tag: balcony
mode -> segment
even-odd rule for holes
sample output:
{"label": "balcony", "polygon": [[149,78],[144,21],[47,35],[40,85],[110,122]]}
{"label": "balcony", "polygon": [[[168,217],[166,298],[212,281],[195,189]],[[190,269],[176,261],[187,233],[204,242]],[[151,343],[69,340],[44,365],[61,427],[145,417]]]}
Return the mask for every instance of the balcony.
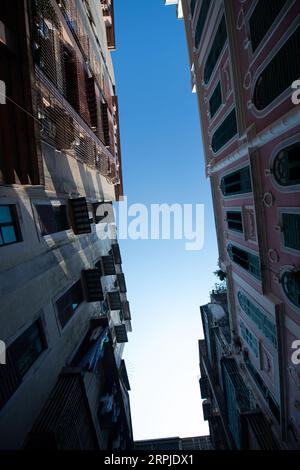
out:
{"label": "balcony", "polygon": [[202,404],[203,412],[203,416],[206,421],[210,419],[212,415],[212,408],[210,399],[205,399]]}
{"label": "balcony", "polygon": [[131,315],[129,302],[127,300],[123,300],[125,301],[122,301],[122,312],[123,320],[128,321],[132,320],[131,319]]}
{"label": "balcony", "polygon": [[122,260],[120,251],[119,244],[117,243],[113,244],[112,244],[111,248],[114,259],[115,264],[122,264]]}
{"label": "balcony", "polygon": [[103,301],[104,299],[101,281],[101,271],[98,269],[91,269],[87,270],[83,270],[81,273],[81,277],[86,302],[92,302]]}
{"label": "balcony", "polygon": [[89,332],[83,340],[80,347],[68,368],[62,371],[30,434],[26,448],[40,448],[69,450],[120,449],[130,448],[132,444],[132,433],[131,426],[121,386],[119,372],[116,364],[111,337],[106,319],[91,320]]}
{"label": "balcony", "polygon": [[86,198],[81,197],[79,198],[69,199],[69,211],[73,232],[78,235],[83,234],[90,233],[91,229],[89,213],[87,205]]}
{"label": "balcony", "polygon": [[206,377],[200,377],[199,381],[201,396],[202,400],[203,399],[209,398],[209,385],[208,378]]}

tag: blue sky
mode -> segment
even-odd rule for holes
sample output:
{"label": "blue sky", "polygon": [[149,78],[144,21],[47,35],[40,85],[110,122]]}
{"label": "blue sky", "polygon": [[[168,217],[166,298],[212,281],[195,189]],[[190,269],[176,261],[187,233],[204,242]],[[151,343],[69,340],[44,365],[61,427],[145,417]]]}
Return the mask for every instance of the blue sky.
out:
{"label": "blue sky", "polygon": [[186,251],[184,240],[121,240],[120,244],[131,309],[133,331],[129,336],[124,355],[131,384],[131,404],[134,434],[135,439],[156,438],[170,436],[190,436],[208,433],[208,429],[203,420],[198,379],[199,375],[198,340],[202,335],[199,306],[209,301],[209,292],[217,281],[213,273],[217,264],[217,249],[209,183],[204,174],[204,163],[196,96],[191,91],[188,58],[183,21],[177,20],[175,7],[164,7],[164,0],[115,0],[115,12],[117,49],[113,56],[119,99],[124,189],[129,204],[136,203],[188,203],[205,205],[205,242],[202,251]]}

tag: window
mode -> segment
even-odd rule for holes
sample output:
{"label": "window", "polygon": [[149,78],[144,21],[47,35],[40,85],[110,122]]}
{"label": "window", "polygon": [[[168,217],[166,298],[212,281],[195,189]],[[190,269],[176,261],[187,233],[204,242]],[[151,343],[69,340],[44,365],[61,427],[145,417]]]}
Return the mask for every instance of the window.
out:
{"label": "window", "polygon": [[209,100],[210,116],[212,119],[220,107],[222,103],[222,99],[221,86],[220,82],[219,82],[216,87]]}
{"label": "window", "polygon": [[268,31],[271,27],[274,21],[284,6],[287,2],[287,0],[272,0],[272,2],[267,2],[264,0],[259,0],[249,20],[249,24],[252,47],[253,52],[255,51]]}
{"label": "window", "polygon": [[244,361],[247,368],[251,376],[267,403],[270,409],[277,420],[279,423],[280,421],[280,410],[278,405],[273,398],[270,392],[265,383],[256,369],[252,363],[249,358],[249,356],[244,353]]}
{"label": "window", "polygon": [[295,249],[300,251],[300,213],[282,213],[282,228],[284,240],[284,246]]}
{"label": "window", "polygon": [[192,17],[194,14],[196,3],[197,0],[191,0],[190,5]]}
{"label": "window", "polygon": [[67,216],[67,210],[66,205],[59,205],[55,206],[50,204],[37,204],[35,206],[38,216],[40,227],[41,233],[43,236],[62,231],[68,230],[70,227]]}
{"label": "window", "polygon": [[286,271],[283,275],[281,280],[284,292],[288,298],[296,307],[300,308],[300,271]]}
{"label": "window", "polygon": [[240,211],[227,211],[226,213],[228,229],[239,232],[243,233],[243,228],[242,215]]}
{"label": "window", "polygon": [[229,196],[239,194],[248,193],[252,191],[251,179],[250,172],[250,168],[247,166],[225,176],[221,180],[221,190],[224,196]]}
{"label": "window", "polygon": [[0,381],[1,385],[0,394],[0,410],[14,393],[21,384],[24,376],[42,353],[47,347],[41,322],[40,319],[36,321],[28,328],[8,347],[6,357],[6,364],[0,367]]}
{"label": "window", "polygon": [[67,291],[56,301],[56,306],[58,313],[58,317],[60,324],[62,328],[67,324],[74,314],[76,310],[83,301],[83,293],[80,279]]}
{"label": "window", "polygon": [[[207,17],[208,12],[210,5],[210,0],[203,0],[202,3],[196,27],[195,40],[195,44],[196,48],[198,48],[200,43],[205,24]],[[195,4],[197,2],[193,1],[195,2],[192,1],[192,5],[193,3]],[[195,5],[194,4],[193,10],[195,9]],[[193,12],[192,10],[192,14],[193,16]]]}
{"label": "window", "polygon": [[290,89],[292,82],[299,78],[300,74],[300,55],[294,52],[300,50],[300,25],[293,34],[289,38],[268,64],[258,78],[255,85],[253,101],[255,106],[258,110],[263,110],[287,89]]}
{"label": "window", "polygon": [[249,346],[254,353],[257,358],[258,356],[258,352],[259,348],[258,341],[255,337],[249,330],[245,323],[242,321],[240,321],[240,326],[241,334],[243,338]]}
{"label": "window", "polygon": [[261,279],[260,264],[259,258],[258,256],[236,246],[229,244],[227,248],[228,254],[231,260],[237,264],[252,275],[259,280]]}
{"label": "window", "polygon": [[20,229],[17,214],[16,207],[13,205],[0,205],[0,247],[3,246],[13,244],[22,241]]}
{"label": "window", "polygon": [[215,36],[211,49],[206,61],[204,69],[204,80],[207,85],[212,75],[213,71],[220,56],[224,46],[227,38],[227,34],[225,16],[223,15]]}
{"label": "window", "polygon": [[236,113],[234,108],[224,120],[214,133],[212,137],[212,149],[215,153],[218,151],[237,134],[237,130]]}
{"label": "window", "polygon": [[239,303],[241,307],[244,312],[253,322],[257,327],[263,333],[266,338],[270,340],[274,347],[277,348],[276,329],[275,325],[260,308],[249,299],[243,292],[239,291],[237,295]]}
{"label": "window", "polygon": [[22,378],[30,368],[40,355],[46,347],[41,323],[40,319],[34,323],[18,337],[10,347],[9,346],[10,353],[15,364],[18,375]]}
{"label": "window", "polygon": [[289,186],[293,185],[300,184],[300,141],[295,144],[285,148],[277,154],[274,160],[273,167],[273,172],[275,179],[279,185],[284,186]]}

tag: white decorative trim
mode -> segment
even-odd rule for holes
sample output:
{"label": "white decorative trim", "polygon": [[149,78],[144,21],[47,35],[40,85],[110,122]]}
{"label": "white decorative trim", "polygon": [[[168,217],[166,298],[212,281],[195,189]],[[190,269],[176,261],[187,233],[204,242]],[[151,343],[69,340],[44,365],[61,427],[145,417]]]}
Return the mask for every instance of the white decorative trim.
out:
{"label": "white decorative trim", "polygon": [[266,144],[300,124],[300,106],[296,106],[292,110],[282,117],[263,130],[247,143],[242,146],[233,153],[229,155],[223,159],[218,163],[208,169],[208,173],[209,175],[218,171],[226,167],[232,163],[237,161],[248,154],[249,147],[259,148]]}

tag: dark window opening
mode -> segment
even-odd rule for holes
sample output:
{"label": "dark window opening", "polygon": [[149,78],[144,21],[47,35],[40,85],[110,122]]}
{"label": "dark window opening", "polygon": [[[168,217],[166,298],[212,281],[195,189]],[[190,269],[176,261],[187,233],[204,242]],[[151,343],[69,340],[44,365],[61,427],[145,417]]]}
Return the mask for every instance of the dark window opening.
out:
{"label": "dark window opening", "polygon": [[227,211],[226,215],[227,219],[228,228],[231,230],[243,233],[243,227],[242,216],[241,212],[235,211]]}
{"label": "dark window opening", "polygon": [[0,409],[2,408],[22,383],[22,379],[41,354],[47,347],[47,346],[41,321],[40,319],[36,321],[19,336],[8,348],[6,354],[6,364],[1,366],[0,367],[0,381],[1,385],[0,390]]}
{"label": "dark window opening", "polygon": [[204,71],[204,80],[207,85],[212,75],[213,71],[220,56],[224,46],[227,38],[227,34],[225,16],[223,15],[215,36],[211,49],[205,64]]}
{"label": "dark window opening", "polygon": [[250,172],[250,168],[247,166],[225,176],[221,180],[221,190],[224,196],[229,196],[231,195],[247,193],[252,191],[251,179]]}
{"label": "dark window opening", "polygon": [[295,51],[300,51],[300,25],[284,44],[265,68],[258,78],[255,85],[253,100],[255,107],[259,110],[263,110],[287,89],[290,89],[292,83],[300,77],[300,54],[296,54]]}
{"label": "dark window opening", "polygon": [[45,205],[35,205],[38,216],[42,236],[70,229],[70,226],[67,215],[67,209],[66,205],[60,205],[56,206],[44,204]]}
{"label": "dark window opening", "polygon": [[219,82],[216,87],[209,100],[210,116],[212,119],[220,107],[222,103],[222,99],[221,86],[220,82]]}
{"label": "dark window opening", "polygon": [[83,294],[82,287],[80,279],[66,292],[56,301],[56,306],[58,313],[58,317],[60,324],[62,328],[67,324],[72,317],[79,306],[83,301]]}
{"label": "dark window opening", "polygon": [[274,21],[284,6],[287,2],[287,0],[273,0],[269,2],[265,0],[259,0],[249,20],[249,24],[252,47],[253,52],[255,51],[268,31],[271,27]]}
{"label": "dark window opening", "polygon": [[[198,48],[200,43],[205,24],[207,18],[208,12],[210,5],[210,0],[203,0],[202,3],[196,27],[195,40],[195,44],[196,48]],[[192,16],[193,15],[195,7],[195,5],[192,12]]]}
{"label": "dark window opening", "polygon": [[220,126],[216,130],[212,137],[212,149],[215,153],[218,151],[237,134],[237,129],[236,112],[234,108],[224,120]]}

